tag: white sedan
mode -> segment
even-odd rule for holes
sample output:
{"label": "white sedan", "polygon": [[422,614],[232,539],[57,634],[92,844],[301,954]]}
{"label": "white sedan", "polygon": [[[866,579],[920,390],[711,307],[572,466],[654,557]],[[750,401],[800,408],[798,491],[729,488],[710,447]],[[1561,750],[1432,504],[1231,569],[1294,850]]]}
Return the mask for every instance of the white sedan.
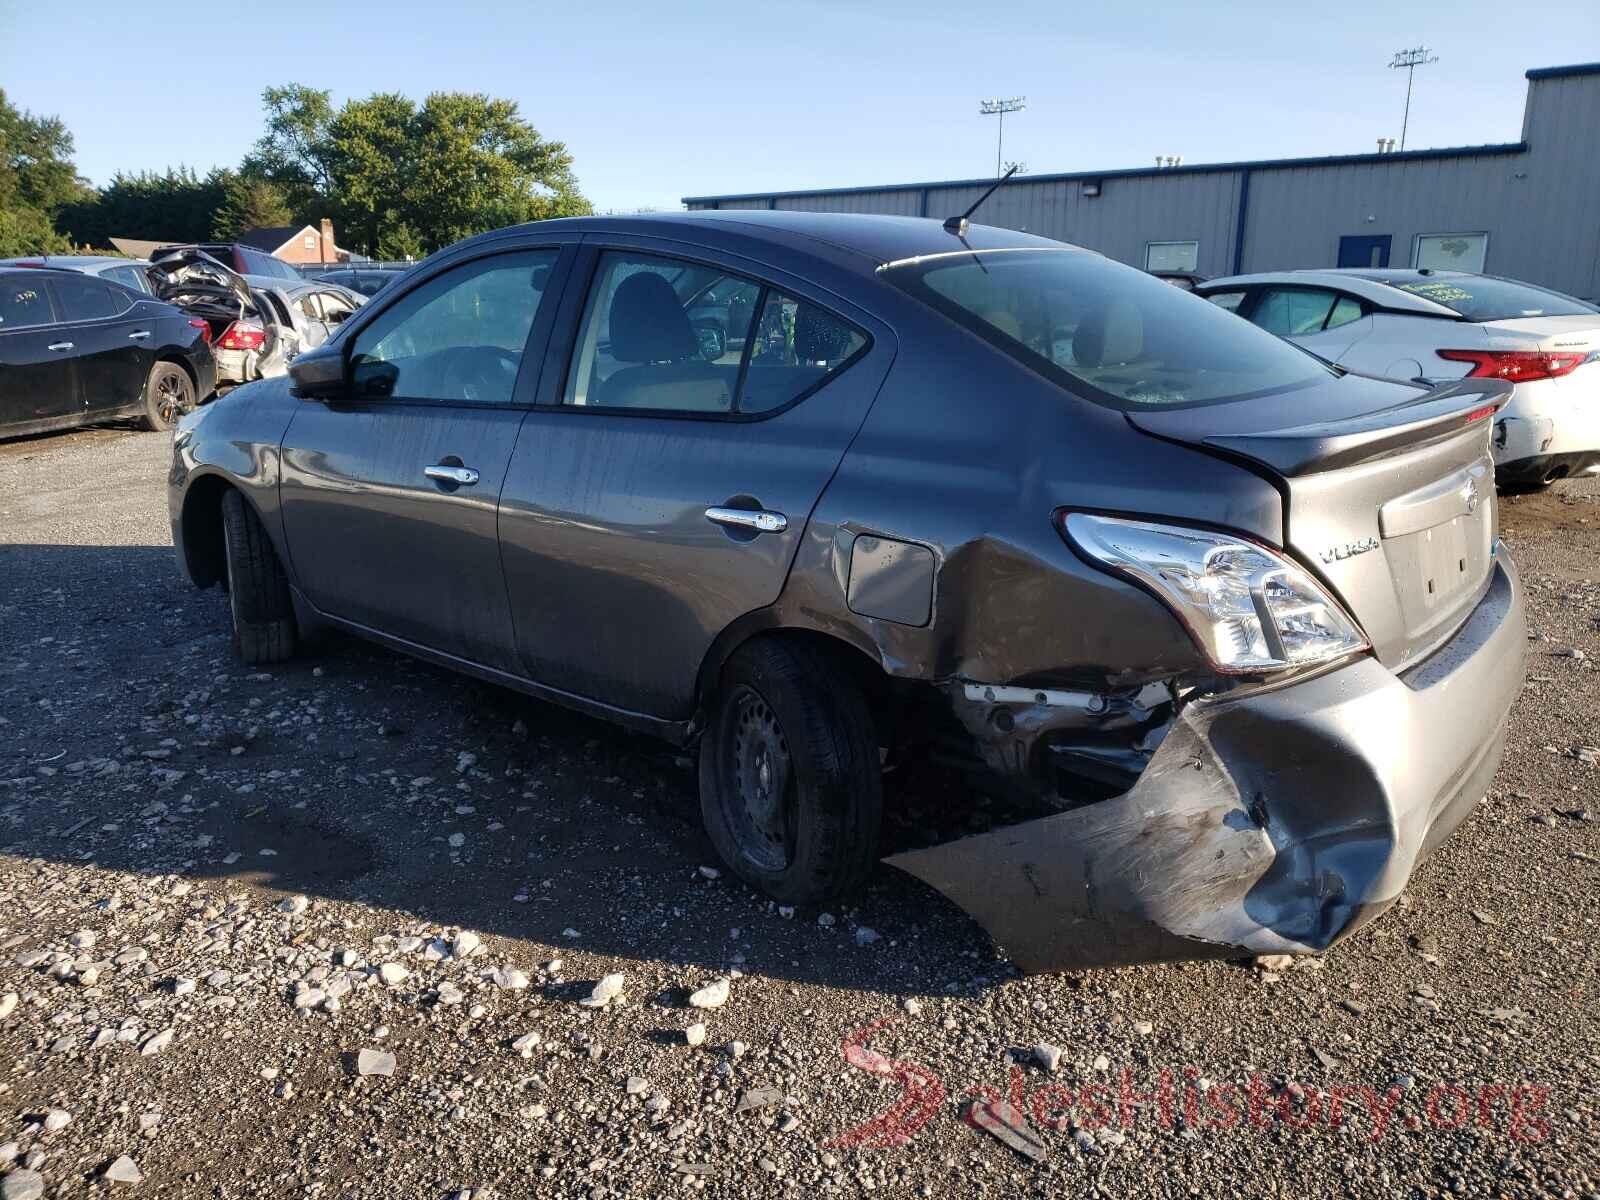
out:
{"label": "white sedan", "polygon": [[1323,357],[1358,373],[1436,384],[1469,376],[1505,379],[1515,385],[1513,397],[1497,418],[1493,445],[1498,483],[1508,490],[1537,490],[1561,478],[1600,473],[1600,307],[1528,284],[1487,275],[1432,270],[1330,269],[1251,274],[1212,280],[1195,289],[1196,293]]}

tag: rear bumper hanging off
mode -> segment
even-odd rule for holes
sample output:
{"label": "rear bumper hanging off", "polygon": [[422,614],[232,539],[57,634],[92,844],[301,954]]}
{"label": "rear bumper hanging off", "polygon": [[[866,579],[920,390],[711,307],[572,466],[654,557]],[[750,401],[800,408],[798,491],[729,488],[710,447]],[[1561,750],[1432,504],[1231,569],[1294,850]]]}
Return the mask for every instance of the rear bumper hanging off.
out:
{"label": "rear bumper hanging off", "polygon": [[1132,789],[1114,799],[887,859],[935,888],[973,915],[1026,972],[1188,959],[1323,951],[1395,902],[1417,863],[1450,834],[1485,792],[1503,753],[1506,716],[1523,683],[1526,632],[1521,591],[1514,568],[1502,553],[1486,595],[1456,635],[1424,663],[1398,676],[1370,657],[1306,681],[1241,697],[1193,701],[1182,710]]}

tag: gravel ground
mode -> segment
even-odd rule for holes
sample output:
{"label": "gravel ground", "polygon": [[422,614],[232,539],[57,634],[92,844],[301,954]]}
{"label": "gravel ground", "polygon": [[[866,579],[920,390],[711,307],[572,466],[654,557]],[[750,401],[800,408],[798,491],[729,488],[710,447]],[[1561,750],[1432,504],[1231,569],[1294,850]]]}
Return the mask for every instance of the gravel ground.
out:
{"label": "gravel ground", "polygon": [[[230,656],[222,595],[192,592],[175,574],[165,516],[166,437],[100,429],[0,446],[0,1165],[3,1200],[121,1190],[155,1196],[826,1195],[1291,1195],[1600,1195],[1596,890],[1600,866],[1595,715],[1600,709],[1600,488],[1593,481],[1503,503],[1502,524],[1527,580],[1535,641],[1505,765],[1489,798],[1417,876],[1404,904],[1326,956],[1283,964],[1211,963],[1022,978],[961,912],[887,867],[853,908],[783,912],[709,864],[687,761],[670,749],[349,640],[267,673],[244,670]],[[1020,1151],[962,1121],[964,1104],[980,1097],[1017,1104],[1033,1129]],[[726,1002],[701,1010],[689,995],[726,978]],[[891,797],[904,814],[926,783],[906,780]]]}

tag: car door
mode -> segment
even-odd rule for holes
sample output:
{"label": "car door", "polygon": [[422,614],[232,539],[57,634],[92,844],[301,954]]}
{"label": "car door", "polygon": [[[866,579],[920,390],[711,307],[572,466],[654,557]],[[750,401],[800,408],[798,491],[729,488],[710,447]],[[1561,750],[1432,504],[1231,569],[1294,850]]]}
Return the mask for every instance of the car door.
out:
{"label": "car door", "polygon": [[0,272],[0,429],[62,424],[82,411],[71,342],[52,309],[44,272]]}
{"label": "car door", "polygon": [[516,668],[512,620],[501,571],[497,533],[497,506],[518,430],[531,399],[566,261],[558,244],[478,256],[442,268],[369,311],[344,340],[347,392],[335,401],[303,401],[293,416],[282,443],[280,499],[286,540],[295,578],[308,599],[324,613],[432,650],[505,671]]}
{"label": "car door", "polygon": [[[564,692],[658,720],[682,720],[692,709],[696,675],[714,637],[740,617],[776,601],[814,505],[872,404],[894,351],[890,332],[839,299],[790,276],[682,244],[620,238],[584,250],[573,275],[588,287],[571,287],[541,386],[541,401],[523,427],[501,499],[500,539],[521,664],[531,679]],[[690,311],[713,287],[732,323],[721,337],[705,338]]]}
{"label": "car door", "polygon": [[1330,361],[1339,362],[1354,344],[1371,333],[1372,322],[1361,301],[1354,297],[1332,289],[1295,285],[1268,285],[1261,288],[1254,300],[1249,316],[1254,323],[1305,348]]}
{"label": "car door", "polygon": [[48,282],[63,322],[62,331],[77,369],[77,383],[82,411],[88,416],[104,416],[124,411],[139,404],[154,356],[152,342],[156,340],[153,321],[130,291],[91,276],[63,272],[52,275]]}

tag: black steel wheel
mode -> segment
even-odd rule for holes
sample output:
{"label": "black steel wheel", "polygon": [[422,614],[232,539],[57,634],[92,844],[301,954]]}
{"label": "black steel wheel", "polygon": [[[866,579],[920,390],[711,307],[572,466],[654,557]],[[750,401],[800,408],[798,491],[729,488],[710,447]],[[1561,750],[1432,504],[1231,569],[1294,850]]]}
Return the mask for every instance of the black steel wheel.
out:
{"label": "black steel wheel", "polygon": [[861,886],[876,859],[881,815],[881,771],[871,715],[855,681],[809,643],[762,637],[743,646],[729,659],[700,750],[700,784],[703,821],[720,858],[739,876],[784,904],[811,904],[843,895]]}

